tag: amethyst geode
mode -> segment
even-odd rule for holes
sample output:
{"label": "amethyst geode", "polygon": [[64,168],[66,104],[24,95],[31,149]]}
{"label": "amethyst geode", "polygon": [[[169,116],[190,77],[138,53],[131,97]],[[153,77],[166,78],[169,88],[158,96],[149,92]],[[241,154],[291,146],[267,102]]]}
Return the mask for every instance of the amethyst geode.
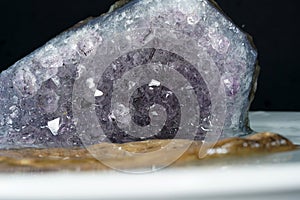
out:
{"label": "amethyst geode", "polygon": [[119,143],[152,139],[161,139],[184,138],[200,140],[205,138],[215,127],[219,128],[223,137],[241,135],[249,133],[248,120],[248,112],[255,89],[258,70],[256,64],[257,54],[248,36],[232,23],[210,0],[134,0],[124,5],[120,1],[106,14],[79,25],[61,34],[36,51],[24,58],[2,73],[0,77],[0,148],[37,147],[70,147],[107,142]]}

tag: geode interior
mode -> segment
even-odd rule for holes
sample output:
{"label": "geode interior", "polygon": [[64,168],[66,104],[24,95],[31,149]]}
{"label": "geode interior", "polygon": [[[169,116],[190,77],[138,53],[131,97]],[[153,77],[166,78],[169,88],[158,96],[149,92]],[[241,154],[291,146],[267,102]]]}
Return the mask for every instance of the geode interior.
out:
{"label": "geode interior", "polygon": [[[241,135],[249,133],[248,120],[248,112],[256,85],[258,71],[256,64],[257,53],[248,36],[236,26],[209,0],[134,0],[124,5],[118,4],[108,13],[67,31],[58,36],[2,73],[0,77],[0,148],[43,147],[71,147],[104,142],[122,143],[152,139],[162,139],[183,138],[202,140],[214,126],[212,118],[225,122],[221,128],[223,137]],[[227,115],[220,118],[222,112]]]}

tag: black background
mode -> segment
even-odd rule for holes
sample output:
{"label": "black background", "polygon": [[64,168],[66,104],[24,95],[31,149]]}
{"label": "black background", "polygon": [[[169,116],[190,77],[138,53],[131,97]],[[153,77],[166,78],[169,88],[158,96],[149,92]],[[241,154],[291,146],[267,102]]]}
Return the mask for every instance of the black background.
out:
{"label": "black background", "polygon": [[[299,1],[295,0],[286,0],[282,1],[272,0],[217,0],[217,1],[226,14],[237,24],[247,32],[252,35],[259,52],[259,61],[262,69],[259,82],[259,86],[255,101],[252,106],[252,110],[265,110],[282,111],[286,110],[295,111],[300,111],[300,66],[296,60],[300,58],[299,51],[300,46],[299,17]],[[79,1],[69,0],[53,0],[49,1],[35,0],[0,0],[0,64],[1,70],[5,69],[37,48],[41,46],[50,39],[80,21],[90,16],[98,16],[102,13],[107,11],[109,7],[116,0],[83,0]]]}

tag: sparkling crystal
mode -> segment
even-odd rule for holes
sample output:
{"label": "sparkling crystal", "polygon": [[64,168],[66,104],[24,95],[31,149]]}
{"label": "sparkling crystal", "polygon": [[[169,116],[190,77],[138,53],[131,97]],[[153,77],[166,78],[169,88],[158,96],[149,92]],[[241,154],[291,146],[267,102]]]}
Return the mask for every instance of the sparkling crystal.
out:
{"label": "sparkling crystal", "polygon": [[256,86],[257,73],[256,60],[257,54],[248,36],[236,26],[208,0],[133,0],[123,7],[124,0],[115,4],[108,13],[61,34],[28,56],[19,61],[0,75],[0,148],[37,147],[71,147],[110,141],[118,143],[151,139],[169,139],[174,138],[203,139],[209,131],[214,132],[219,125],[223,137],[247,134],[250,130],[248,126],[248,111]]}
{"label": "sparkling crystal", "polygon": [[53,135],[56,136],[58,135],[58,131],[60,127],[60,118],[58,118],[53,120],[52,120],[47,123],[48,126],[47,126]]}

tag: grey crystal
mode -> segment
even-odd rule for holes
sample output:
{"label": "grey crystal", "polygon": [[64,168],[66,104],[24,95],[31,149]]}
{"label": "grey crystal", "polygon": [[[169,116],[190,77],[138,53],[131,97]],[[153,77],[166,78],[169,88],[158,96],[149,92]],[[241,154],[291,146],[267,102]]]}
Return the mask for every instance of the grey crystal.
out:
{"label": "grey crystal", "polygon": [[[258,71],[256,63],[257,53],[248,36],[236,26],[209,0],[134,0],[124,5],[119,2],[108,13],[63,33],[1,73],[0,78],[0,148],[46,147],[71,147],[110,141],[117,143],[155,139],[173,139],[179,131],[179,138],[201,140],[205,138],[208,129],[213,128],[210,119],[214,117],[220,121],[224,120],[224,125],[221,130],[223,137],[243,135],[251,131],[248,125],[248,112],[255,91]],[[212,111],[213,104],[217,104],[216,109]],[[219,86],[225,87],[223,94]],[[224,117],[221,113],[226,111]]]}

